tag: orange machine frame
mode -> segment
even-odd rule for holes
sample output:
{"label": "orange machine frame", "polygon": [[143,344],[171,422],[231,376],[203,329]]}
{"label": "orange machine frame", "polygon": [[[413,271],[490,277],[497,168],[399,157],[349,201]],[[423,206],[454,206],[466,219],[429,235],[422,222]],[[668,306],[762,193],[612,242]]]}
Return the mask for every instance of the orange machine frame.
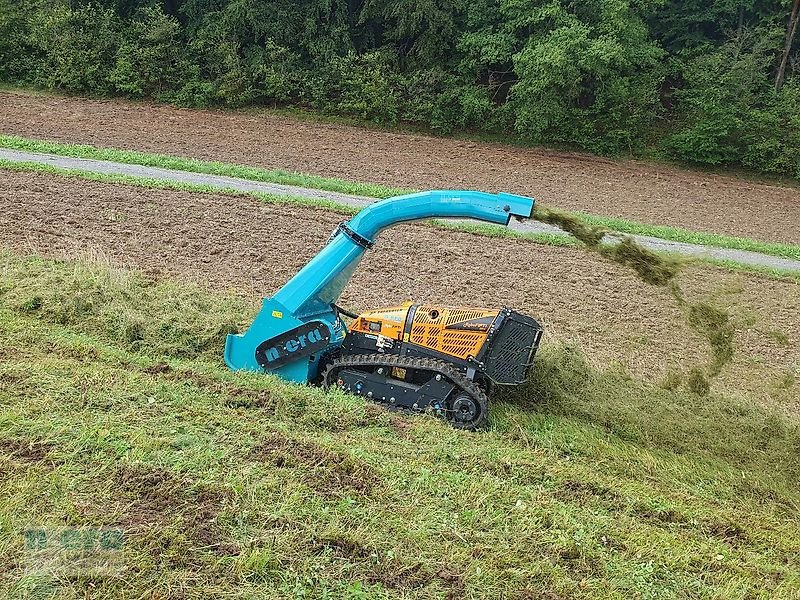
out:
{"label": "orange machine frame", "polygon": [[[350,326],[350,331],[371,335],[380,336],[413,344],[464,360],[470,357],[476,357],[486,341],[492,324],[501,311],[497,309],[465,308],[454,308],[422,305],[415,307],[409,302],[401,306],[374,310],[362,313]],[[407,322],[412,308],[411,323]]]}

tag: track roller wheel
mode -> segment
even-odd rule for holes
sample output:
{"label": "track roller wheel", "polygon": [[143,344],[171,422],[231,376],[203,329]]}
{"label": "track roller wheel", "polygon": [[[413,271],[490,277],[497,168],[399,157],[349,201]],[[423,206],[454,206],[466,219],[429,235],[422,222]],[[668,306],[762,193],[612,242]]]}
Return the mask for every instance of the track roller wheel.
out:
{"label": "track roller wheel", "polygon": [[456,392],[453,398],[449,403],[447,414],[447,419],[451,422],[452,426],[459,429],[474,430],[479,428],[486,424],[487,418],[488,401],[484,393],[475,386],[471,386],[470,392],[464,390]]}

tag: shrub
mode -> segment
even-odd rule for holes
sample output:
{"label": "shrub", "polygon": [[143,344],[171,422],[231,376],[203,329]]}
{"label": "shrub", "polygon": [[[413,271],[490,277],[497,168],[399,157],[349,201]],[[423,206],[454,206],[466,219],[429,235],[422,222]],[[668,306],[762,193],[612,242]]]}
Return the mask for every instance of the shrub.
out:
{"label": "shrub", "polygon": [[397,122],[400,114],[400,79],[393,64],[391,53],[376,51],[358,55],[352,52],[344,56],[332,58],[327,64],[319,68],[320,75],[313,87],[313,99],[316,107],[326,111],[347,114],[381,123],[393,124]]}
{"label": "shrub", "polygon": [[796,81],[790,81],[779,91],[775,91],[773,81],[769,75],[779,37],[757,29],[733,38],[716,50],[687,61],[683,69],[684,86],[675,93],[679,118],[678,131],[665,139],[664,147],[670,156],[684,160],[715,165],[741,165],[762,171],[798,176],[800,171],[800,88]]}
{"label": "shrub", "polygon": [[121,40],[121,23],[113,10],[92,4],[71,9],[63,4],[57,4],[51,7],[41,8],[37,18],[31,20],[30,42],[42,52],[43,57],[38,69],[32,76],[32,82],[48,88],[57,88],[75,92],[88,92],[94,94],[108,94],[116,90],[109,77],[111,66],[115,60],[115,54]]}
{"label": "shrub", "polygon": [[[516,128],[519,133],[536,142],[563,142],[577,144],[596,152],[617,152],[642,146],[643,134],[658,111],[658,88],[665,72],[660,64],[664,53],[651,39],[635,5],[625,2],[615,2],[613,11],[600,2],[590,2],[579,12],[571,13],[559,8],[557,15],[541,14],[537,23],[542,29],[531,34],[520,52],[514,55],[514,70],[520,81],[512,88],[510,100],[516,115]],[[560,26],[547,27],[547,20],[554,17]]]}
{"label": "shrub", "polygon": [[180,27],[176,19],[167,16],[158,8],[146,7],[138,12],[123,33],[121,42],[115,53],[114,67],[109,74],[109,80],[116,91],[133,97],[157,96],[170,84],[178,78],[174,50]]}

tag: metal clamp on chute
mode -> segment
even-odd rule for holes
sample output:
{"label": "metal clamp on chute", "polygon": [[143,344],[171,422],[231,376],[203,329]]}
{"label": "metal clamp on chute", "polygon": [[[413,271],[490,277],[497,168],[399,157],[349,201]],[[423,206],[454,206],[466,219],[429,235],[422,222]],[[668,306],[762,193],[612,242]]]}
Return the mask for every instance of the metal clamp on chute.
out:
{"label": "metal clamp on chute", "polygon": [[340,232],[344,233],[349,238],[359,246],[365,249],[370,249],[374,246],[374,242],[359,234],[348,226],[347,221],[341,221],[338,225],[333,237]]}

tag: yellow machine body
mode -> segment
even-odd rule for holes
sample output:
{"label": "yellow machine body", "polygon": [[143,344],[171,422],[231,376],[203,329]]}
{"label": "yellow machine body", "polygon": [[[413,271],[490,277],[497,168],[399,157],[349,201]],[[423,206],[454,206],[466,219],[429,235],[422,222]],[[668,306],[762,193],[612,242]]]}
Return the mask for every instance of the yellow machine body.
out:
{"label": "yellow machine body", "polygon": [[409,302],[403,305],[365,312],[352,322],[350,332],[379,336],[403,343],[415,345],[443,355],[464,360],[477,356],[486,342],[493,324],[500,313],[500,309],[466,308],[458,308],[424,305],[416,306]]}
{"label": "yellow machine body", "polygon": [[496,385],[519,385],[527,380],[543,330],[536,320],[506,307],[498,309],[468,308],[409,304],[373,310],[350,316],[354,319],[336,356],[322,375],[323,383],[395,406],[405,406],[417,411],[429,407],[436,414],[446,416],[456,427],[473,429],[485,421],[489,396]]}

